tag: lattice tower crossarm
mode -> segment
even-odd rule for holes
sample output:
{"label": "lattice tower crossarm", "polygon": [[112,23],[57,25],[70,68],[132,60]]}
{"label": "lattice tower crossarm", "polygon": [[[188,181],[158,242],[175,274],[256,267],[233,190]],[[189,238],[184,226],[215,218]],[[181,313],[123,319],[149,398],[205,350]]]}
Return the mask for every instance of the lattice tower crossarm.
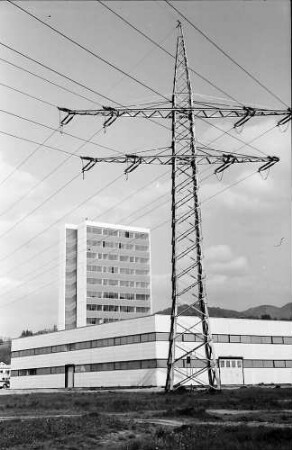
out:
{"label": "lattice tower crossarm", "polygon": [[292,120],[291,108],[285,109],[279,109],[257,108],[249,106],[234,105],[228,106],[217,103],[203,102],[205,103],[194,102],[192,106],[186,106],[182,107],[178,106],[144,107],[142,106],[134,108],[128,107],[115,107],[105,106],[100,109],[80,110],[69,109],[62,107],[58,107],[60,114],[60,126],[66,125],[76,116],[101,116],[105,117],[104,127],[108,127],[118,118],[124,117],[152,119],[156,118],[161,119],[172,119],[174,112],[187,117],[191,111],[196,118],[207,119],[238,118],[237,122],[233,125],[235,129],[243,125],[252,118],[256,117],[279,116],[283,117],[277,123],[278,126],[283,125]]}

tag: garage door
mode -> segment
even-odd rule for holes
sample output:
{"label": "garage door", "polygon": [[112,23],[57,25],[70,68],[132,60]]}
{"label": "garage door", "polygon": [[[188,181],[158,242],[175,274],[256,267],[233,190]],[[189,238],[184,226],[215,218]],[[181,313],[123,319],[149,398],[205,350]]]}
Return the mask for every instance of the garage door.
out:
{"label": "garage door", "polygon": [[220,379],[222,385],[241,385],[244,383],[243,376],[243,363],[242,358],[219,358]]}

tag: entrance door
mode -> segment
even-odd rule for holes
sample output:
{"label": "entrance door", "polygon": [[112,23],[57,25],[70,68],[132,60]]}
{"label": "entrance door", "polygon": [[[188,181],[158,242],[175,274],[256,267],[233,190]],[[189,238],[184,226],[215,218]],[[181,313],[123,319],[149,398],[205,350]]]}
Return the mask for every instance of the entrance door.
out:
{"label": "entrance door", "polygon": [[219,358],[220,378],[222,385],[240,385],[244,384],[243,373],[243,362],[242,358]]}
{"label": "entrance door", "polygon": [[65,368],[65,387],[68,388],[73,388],[74,386],[74,380],[75,366],[73,365],[66,365]]}

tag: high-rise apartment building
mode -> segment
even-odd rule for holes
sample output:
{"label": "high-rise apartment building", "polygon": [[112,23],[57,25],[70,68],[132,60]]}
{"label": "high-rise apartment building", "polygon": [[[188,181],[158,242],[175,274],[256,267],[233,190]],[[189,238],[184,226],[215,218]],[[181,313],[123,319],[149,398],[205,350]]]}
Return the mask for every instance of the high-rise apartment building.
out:
{"label": "high-rise apartment building", "polygon": [[86,221],[79,225],[66,225],[62,239],[61,260],[61,279],[59,309],[59,329],[66,329],[88,325],[105,323],[152,314],[150,263],[150,233],[148,229]]}

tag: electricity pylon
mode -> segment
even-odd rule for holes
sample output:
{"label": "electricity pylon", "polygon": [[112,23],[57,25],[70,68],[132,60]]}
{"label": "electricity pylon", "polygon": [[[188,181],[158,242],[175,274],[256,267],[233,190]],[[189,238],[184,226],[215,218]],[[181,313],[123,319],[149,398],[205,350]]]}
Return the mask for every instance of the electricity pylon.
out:
{"label": "electricity pylon", "polygon": [[[220,164],[214,171],[218,173],[235,163],[259,162],[263,163],[258,170],[263,171],[274,165],[280,159],[274,156],[261,157],[227,152],[223,153],[214,149],[196,146],[195,129],[195,117],[207,119],[234,117],[238,119],[234,126],[235,128],[241,126],[253,117],[260,117],[272,115],[283,116],[278,125],[283,125],[291,120],[291,110],[273,110],[236,106],[225,107],[218,104],[194,104],[193,99],[182,27],[179,22],[172,99],[170,107],[122,108],[103,107],[97,110],[73,110],[59,107],[60,112],[65,114],[60,122],[61,126],[68,124],[75,115],[87,115],[96,116],[101,115],[105,117],[104,127],[109,127],[118,117],[135,117],[172,119],[172,136],[171,151],[167,154],[140,155],[130,154],[114,157],[81,157],[83,165],[83,173],[89,170],[98,162],[119,163],[127,163],[126,174],[130,173],[141,164],[154,164],[171,165],[172,187],[171,191],[172,203],[171,209],[172,213],[171,225],[172,229],[172,291],[171,320],[167,366],[166,391],[172,391],[180,386],[194,383],[208,386],[212,388],[219,388],[219,384],[206,298],[205,283],[202,261],[202,239],[199,195],[198,164]],[[183,319],[186,314],[192,316],[191,325]],[[177,308],[182,304],[182,309]]]}

